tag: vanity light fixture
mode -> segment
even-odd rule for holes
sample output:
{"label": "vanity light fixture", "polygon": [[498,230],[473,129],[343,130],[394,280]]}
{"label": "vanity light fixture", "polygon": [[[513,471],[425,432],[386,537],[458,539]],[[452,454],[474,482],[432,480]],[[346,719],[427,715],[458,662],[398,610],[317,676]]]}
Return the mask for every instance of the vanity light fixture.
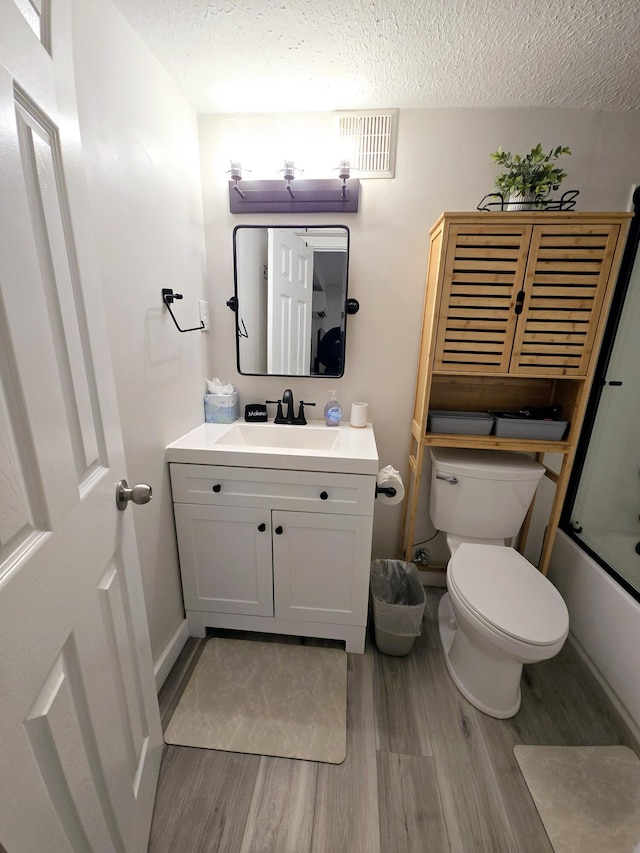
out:
{"label": "vanity light fixture", "polygon": [[342,196],[344,199],[346,195],[346,182],[350,177],[351,168],[350,165],[350,161],[346,159],[342,159],[338,167],[338,176],[342,182],[341,186]]}
{"label": "vanity light fixture", "polygon": [[[231,162],[229,189],[230,212],[234,214],[245,213],[304,213],[333,212],[354,213],[358,211],[359,197],[359,180],[350,178],[350,165],[348,160],[341,160],[337,170],[339,179],[296,179],[296,173],[303,170],[296,168],[294,160],[285,160],[282,171],[285,185],[281,180],[243,180],[243,171],[238,160]],[[295,179],[295,190],[291,185]]]}
{"label": "vanity light fixture", "polygon": [[245,197],[243,191],[238,187],[238,183],[242,178],[243,171],[241,161],[237,160],[230,160],[230,169],[227,171],[231,179],[229,184],[233,183],[233,190],[243,198]]}
{"label": "vanity light fixture", "polygon": [[284,160],[283,176],[285,181],[285,187],[291,198],[294,200],[295,196],[291,188],[291,181],[295,179],[295,172],[300,170],[296,170],[295,164],[293,160]]}

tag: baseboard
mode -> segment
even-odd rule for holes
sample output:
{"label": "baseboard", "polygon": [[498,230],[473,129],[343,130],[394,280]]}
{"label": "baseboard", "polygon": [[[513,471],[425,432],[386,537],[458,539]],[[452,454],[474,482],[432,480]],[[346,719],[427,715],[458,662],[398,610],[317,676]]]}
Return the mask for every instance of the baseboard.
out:
{"label": "baseboard", "polygon": [[569,637],[569,641],[581,659],[589,669],[629,729],[631,733],[636,740],[638,745],[638,750],[640,750],[640,728],[601,673],[593,661],[575,636],[570,632]]}
{"label": "baseboard", "polygon": [[160,657],[154,666],[154,672],[157,691],[159,692],[173,666],[184,646],[189,636],[189,624],[187,619],[184,619],[163,651]]}

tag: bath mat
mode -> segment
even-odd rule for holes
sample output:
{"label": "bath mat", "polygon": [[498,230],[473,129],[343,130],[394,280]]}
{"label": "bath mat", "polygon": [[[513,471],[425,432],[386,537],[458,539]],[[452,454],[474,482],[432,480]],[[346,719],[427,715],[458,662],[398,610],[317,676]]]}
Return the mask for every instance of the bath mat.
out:
{"label": "bath mat", "polygon": [[640,760],[631,749],[623,746],[571,747],[529,746],[514,746],[514,753],[555,852],[560,853],[632,853],[640,842]]}
{"label": "bath mat", "polygon": [[266,642],[215,638],[208,641],[180,700],[165,734],[165,741],[170,744],[246,753],[301,759],[337,764],[342,763],[346,756],[347,654],[339,649]]}

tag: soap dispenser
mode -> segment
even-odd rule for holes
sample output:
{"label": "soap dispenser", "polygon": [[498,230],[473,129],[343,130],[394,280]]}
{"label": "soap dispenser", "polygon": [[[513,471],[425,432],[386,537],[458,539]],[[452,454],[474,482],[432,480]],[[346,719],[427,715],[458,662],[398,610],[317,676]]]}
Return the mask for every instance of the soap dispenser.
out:
{"label": "soap dispenser", "polygon": [[342,410],[336,398],[336,390],[329,390],[329,400],[325,406],[324,411],[325,422],[327,426],[339,426],[342,415]]}

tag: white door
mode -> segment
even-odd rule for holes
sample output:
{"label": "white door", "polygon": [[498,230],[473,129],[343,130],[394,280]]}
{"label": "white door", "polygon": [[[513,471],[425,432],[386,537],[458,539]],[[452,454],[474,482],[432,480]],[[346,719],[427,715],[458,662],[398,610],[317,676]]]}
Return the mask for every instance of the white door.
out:
{"label": "white door", "polygon": [[268,262],[268,278],[267,369],[270,374],[309,375],[311,367],[312,290],[313,286],[311,263],[312,256],[305,242],[290,229],[269,229]]}
{"label": "white door", "polygon": [[121,514],[115,506],[116,482],[126,474],[99,286],[92,249],[74,99],[69,0],[0,0],[0,845],[12,853],[79,851],[135,853],[146,850],[162,743],[131,509]]}

